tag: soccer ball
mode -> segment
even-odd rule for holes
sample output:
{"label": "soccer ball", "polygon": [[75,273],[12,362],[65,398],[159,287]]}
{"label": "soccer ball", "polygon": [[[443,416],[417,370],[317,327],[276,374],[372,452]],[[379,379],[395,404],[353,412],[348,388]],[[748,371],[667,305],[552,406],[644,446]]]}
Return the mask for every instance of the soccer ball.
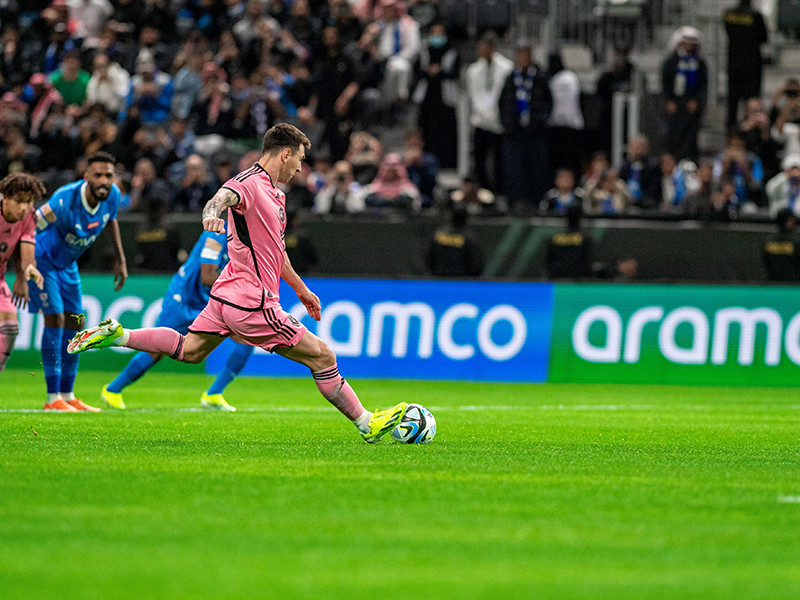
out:
{"label": "soccer ball", "polygon": [[429,443],[434,438],[436,431],[436,421],[432,413],[426,408],[420,404],[410,403],[400,423],[392,430],[391,435],[394,440],[401,443],[412,444],[420,444]]}

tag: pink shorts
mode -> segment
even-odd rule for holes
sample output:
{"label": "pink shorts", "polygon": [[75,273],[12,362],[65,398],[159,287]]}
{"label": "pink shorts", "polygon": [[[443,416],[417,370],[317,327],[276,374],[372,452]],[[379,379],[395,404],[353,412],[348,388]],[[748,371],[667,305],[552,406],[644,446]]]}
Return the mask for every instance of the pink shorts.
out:
{"label": "pink shorts", "polygon": [[306,327],[290,314],[284,311],[279,304],[268,304],[258,311],[246,311],[211,299],[208,304],[188,328],[193,333],[218,335],[224,337],[231,337],[234,341],[262,348],[270,352],[274,351],[276,347],[294,347],[307,331]]}
{"label": "pink shorts", "polygon": [[17,313],[17,307],[14,305],[11,292],[7,284],[4,279],[0,276],[0,312]]}

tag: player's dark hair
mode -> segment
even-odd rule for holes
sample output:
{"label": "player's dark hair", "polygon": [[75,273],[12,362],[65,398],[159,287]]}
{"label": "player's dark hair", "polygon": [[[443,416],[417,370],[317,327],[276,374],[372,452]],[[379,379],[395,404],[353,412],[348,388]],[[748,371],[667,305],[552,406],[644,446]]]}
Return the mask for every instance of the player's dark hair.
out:
{"label": "player's dark hair", "polygon": [[105,162],[110,163],[115,166],[116,160],[113,155],[107,152],[100,151],[92,154],[86,158],[87,167],[93,163],[98,162]]}
{"label": "player's dark hair", "polygon": [[304,146],[307,150],[311,147],[311,143],[305,134],[296,127],[287,123],[280,123],[267,130],[263,138],[262,155],[275,154],[286,148],[291,148],[293,152],[299,150],[300,146]]}
{"label": "player's dark hair", "polygon": [[39,202],[46,193],[46,189],[44,184],[38,177],[25,173],[14,173],[8,175],[0,181],[0,194],[10,197],[19,194],[32,194],[34,202]]}

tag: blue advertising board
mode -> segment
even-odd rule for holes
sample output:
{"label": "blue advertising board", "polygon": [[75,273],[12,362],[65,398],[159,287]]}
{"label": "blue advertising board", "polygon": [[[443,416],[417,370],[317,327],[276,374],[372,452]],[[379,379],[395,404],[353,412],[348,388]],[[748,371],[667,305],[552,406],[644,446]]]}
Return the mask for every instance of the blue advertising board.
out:
{"label": "blue advertising board", "polygon": [[[282,283],[280,303],[310,330],[326,341],[337,354],[340,370],[346,377],[545,382],[547,375],[555,288],[552,284],[331,279],[309,279],[305,282],[322,300],[322,317],[319,323],[310,318],[289,287]],[[248,375],[308,375],[308,368],[258,349],[242,373]],[[218,372],[229,352],[219,351],[206,360],[208,373]]]}

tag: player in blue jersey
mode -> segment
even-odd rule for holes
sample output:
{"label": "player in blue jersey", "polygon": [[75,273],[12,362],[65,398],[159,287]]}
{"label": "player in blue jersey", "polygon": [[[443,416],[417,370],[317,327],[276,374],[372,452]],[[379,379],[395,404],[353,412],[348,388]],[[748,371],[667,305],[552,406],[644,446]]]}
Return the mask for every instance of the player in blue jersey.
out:
{"label": "player in blue jersey", "polygon": [[[156,327],[168,327],[186,335],[191,324],[209,301],[210,288],[228,261],[226,233],[204,231],[186,261],[172,278],[163,300],[161,312],[156,322]],[[208,390],[201,397],[202,407],[227,411],[236,411],[223,397],[223,390],[241,371],[254,350],[253,346],[236,344],[224,367]],[[136,354],[121,373],[101,391],[101,397],[109,406],[120,409],[126,408],[122,396],[122,390],[144,374],[165,355],[141,352]]]}
{"label": "player in blue jersey", "polygon": [[78,367],[78,355],[67,354],[67,345],[74,332],[83,328],[83,313],[81,283],[76,261],[95,240],[104,228],[109,224],[117,260],[113,268],[115,290],[119,291],[127,278],[127,268],[116,217],[121,196],[120,189],[113,183],[115,176],[115,158],[108,153],[98,152],[88,157],[83,179],[59,188],[44,205],[37,209],[36,264],[44,279],[44,287],[40,290],[30,285],[30,311],[34,314],[41,311],[45,320],[41,349],[47,389],[47,402],[44,409],[66,412],[90,411],[95,412],[101,410],[87,405],[74,396],[73,389]]}

